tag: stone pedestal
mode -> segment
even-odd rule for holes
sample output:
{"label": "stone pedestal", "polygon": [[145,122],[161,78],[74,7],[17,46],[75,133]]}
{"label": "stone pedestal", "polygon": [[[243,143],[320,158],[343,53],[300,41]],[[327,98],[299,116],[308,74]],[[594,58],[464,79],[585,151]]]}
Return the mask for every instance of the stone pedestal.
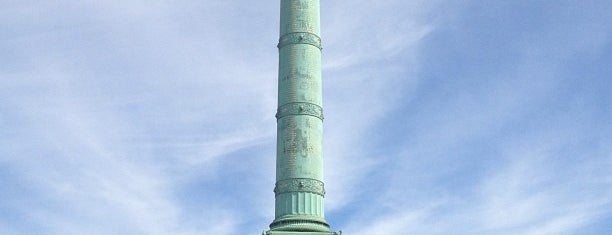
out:
{"label": "stone pedestal", "polygon": [[342,232],[280,232],[269,231],[262,233],[262,235],[342,235]]}

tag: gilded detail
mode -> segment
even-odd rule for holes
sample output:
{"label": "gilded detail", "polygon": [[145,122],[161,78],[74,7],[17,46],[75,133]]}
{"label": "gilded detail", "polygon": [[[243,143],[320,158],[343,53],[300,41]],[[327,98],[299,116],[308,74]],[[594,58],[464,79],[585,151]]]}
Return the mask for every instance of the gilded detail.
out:
{"label": "gilded detail", "polygon": [[315,104],[304,102],[296,102],[294,103],[289,103],[282,106],[278,108],[276,118],[279,119],[286,116],[293,115],[308,115],[316,117],[323,120],[323,112],[322,107]]}
{"label": "gilded detail", "polygon": [[289,192],[309,192],[324,196],[325,192],[324,187],[324,183],[318,180],[305,178],[292,178],[290,179],[282,180],[277,182],[274,191],[276,195]]}
{"label": "gilded detail", "polygon": [[322,50],[322,46],[321,39],[320,37],[314,34],[305,32],[298,32],[294,33],[291,33],[284,35],[281,37],[277,46],[280,49],[285,46],[291,44],[308,44],[316,47]]}

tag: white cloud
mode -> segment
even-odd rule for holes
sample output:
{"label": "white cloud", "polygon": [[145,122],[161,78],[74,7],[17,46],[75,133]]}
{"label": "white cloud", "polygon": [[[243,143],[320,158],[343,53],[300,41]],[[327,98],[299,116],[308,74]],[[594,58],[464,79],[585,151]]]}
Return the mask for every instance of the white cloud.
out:
{"label": "white cloud", "polygon": [[[324,49],[324,65],[325,99],[326,121],[325,148],[327,169],[326,178],[329,194],[326,204],[330,210],[335,210],[349,204],[355,196],[359,194],[357,183],[376,167],[378,162],[385,157],[364,148],[371,139],[371,129],[376,122],[399,104],[398,100],[416,86],[417,80],[415,73],[417,65],[414,59],[416,55],[414,51],[424,37],[432,30],[432,26],[422,24],[416,16],[402,18],[397,22],[399,15],[388,14],[374,21],[374,18],[385,14],[381,13],[410,5],[412,12],[427,8],[425,3],[413,3],[371,4],[363,3],[350,3],[351,10],[346,10],[347,4],[329,3],[325,11],[329,16],[325,17],[329,24],[323,28],[323,38],[329,50]],[[390,63],[383,62],[388,60],[395,61]],[[399,59],[400,52],[404,56]]]}
{"label": "white cloud", "polygon": [[[48,234],[236,234],[263,230],[272,218],[276,81],[277,4],[254,6],[238,1],[209,1],[179,2],[161,1],[99,2],[39,2],[11,2],[0,10],[0,21],[6,33],[0,37],[0,130],[0,169],[9,169],[0,175],[1,185],[16,186],[0,190],[0,195],[10,195],[0,205],[0,234],[27,234],[38,231]],[[587,19],[566,17],[553,27],[543,27],[545,33],[517,34],[513,43],[484,45],[482,40],[464,41],[448,54],[429,54],[432,46],[453,46],[455,39],[482,37],[492,30],[458,21],[478,4],[431,1],[359,1],[345,2],[323,1],[325,145],[328,219],[341,221],[331,226],[356,234],[400,233],[439,234],[565,234],[575,232],[611,213],[612,183],[609,128],[603,127],[609,95],[586,88],[580,92],[570,86],[587,86],[588,80],[578,82],[567,74],[576,58],[603,59],[610,40],[610,28],[598,23],[605,15],[596,10]],[[467,68],[448,69],[456,65],[433,67],[448,71],[422,71],[426,58],[436,63],[488,68],[470,73]],[[506,45],[512,56],[496,59],[504,50],[486,57],[482,54]],[[440,34],[459,37],[440,42]],[[378,133],[392,128],[396,133]],[[455,56],[446,61],[438,56]],[[578,27],[569,27],[575,18]],[[28,226],[13,222],[17,218]]]}

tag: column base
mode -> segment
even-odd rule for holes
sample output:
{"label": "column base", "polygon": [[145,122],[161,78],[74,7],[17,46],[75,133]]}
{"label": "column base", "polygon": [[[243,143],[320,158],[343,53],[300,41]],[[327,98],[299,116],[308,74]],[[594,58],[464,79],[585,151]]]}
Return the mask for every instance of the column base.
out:
{"label": "column base", "polygon": [[275,219],[270,225],[270,231],[276,231],[305,232],[317,232],[330,233],[330,228],[328,223],[322,218],[309,216],[297,215],[287,216]]}

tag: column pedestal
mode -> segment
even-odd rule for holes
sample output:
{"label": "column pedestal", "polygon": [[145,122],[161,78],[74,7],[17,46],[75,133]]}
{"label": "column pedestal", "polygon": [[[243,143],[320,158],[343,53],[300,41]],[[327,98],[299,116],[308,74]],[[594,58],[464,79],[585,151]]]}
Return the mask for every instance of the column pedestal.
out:
{"label": "column pedestal", "polygon": [[264,235],[342,235],[342,232],[288,232],[272,231],[268,231],[261,234]]}

